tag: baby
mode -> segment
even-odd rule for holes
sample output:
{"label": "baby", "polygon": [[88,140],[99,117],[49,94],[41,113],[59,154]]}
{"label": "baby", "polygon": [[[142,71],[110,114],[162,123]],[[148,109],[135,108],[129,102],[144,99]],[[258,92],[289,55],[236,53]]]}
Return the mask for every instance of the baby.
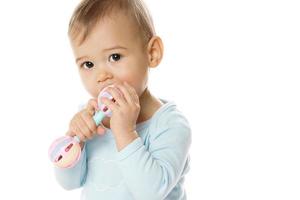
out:
{"label": "baby", "polygon": [[[65,169],[55,167],[56,179],[62,187],[68,190],[83,187],[81,199],[92,200],[96,199],[111,200],[160,200],[164,199],[173,200],[182,200],[187,198],[184,188],[184,176],[189,170],[189,151],[191,143],[191,131],[188,122],[181,112],[177,109],[175,103],[155,97],[149,90],[147,86],[149,69],[157,67],[163,58],[163,42],[155,33],[151,17],[142,0],[82,0],[74,12],[69,25],[69,36],[81,79],[85,88],[92,97],[84,109],[75,114],[70,123],[67,135],[73,136],[77,135],[81,139],[82,153],[80,160],[73,168]],[[102,102],[112,111],[112,116],[105,118],[97,128],[92,116],[97,110],[97,96],[105,87],[112,96],[114,101],[107,98],[101,98]]]}

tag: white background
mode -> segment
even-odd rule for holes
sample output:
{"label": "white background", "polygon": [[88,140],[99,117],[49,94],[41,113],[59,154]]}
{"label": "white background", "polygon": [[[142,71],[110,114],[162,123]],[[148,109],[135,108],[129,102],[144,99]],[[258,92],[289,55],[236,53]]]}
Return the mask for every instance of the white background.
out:
{"label": "white background", "polygon": [[[160,98],[174,100],[190,122],[193,132],[193,140],[191,150],[191,170],[186,179],[186,188],[189,200],[213,200],[228,199],[232,200],[263,199],[300,200],[300,104],[300,15],[298,1],[282,0],[223,1],[219,0],[202,1],[190,0],[146,0],[154,18],[158,35],[162,36],[165,46],[164,60],[158,68],[152,70],[149,85],[150,90]],[[56,182],[46,153],[53,139],[64,134],[67,129],[69,121],[79,104],[87,100],[88,96],[81,85],[67,36],[67,27],[72,11],[79,1],[71,0],[54,0],[50,1],[32,0],[5,1],[0,0],[0,89],[1,93],[0,104],[0,159],[0,199],[79,199],[80,190],[64,191]]]}

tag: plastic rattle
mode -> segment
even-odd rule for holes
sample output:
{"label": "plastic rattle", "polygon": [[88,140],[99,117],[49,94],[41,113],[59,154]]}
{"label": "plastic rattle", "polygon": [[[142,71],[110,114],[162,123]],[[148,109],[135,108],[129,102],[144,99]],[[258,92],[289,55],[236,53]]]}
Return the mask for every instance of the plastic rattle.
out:
{"label": "plastic rattle", "polygon": [[[62,168],[70,168],[74,166],[79,160],[81,155],[80,138],[77,136],[72,137],[70,136],[64,136],[55,140],[50,147],[48,152],[50,159],[54,164],[56,166]],[[108,107],[101,103],[100,99],[101,97],[105,97],[110,99],[114,101],[113,97],[107,92],[105,92],[106,87],[100,93],[97,100],[98,102],[99,111],[98,111],[94,114],[93,119],[95,122],[97,127],[100,124],[104,117],[111,117],[111,110],[107,108]]]}

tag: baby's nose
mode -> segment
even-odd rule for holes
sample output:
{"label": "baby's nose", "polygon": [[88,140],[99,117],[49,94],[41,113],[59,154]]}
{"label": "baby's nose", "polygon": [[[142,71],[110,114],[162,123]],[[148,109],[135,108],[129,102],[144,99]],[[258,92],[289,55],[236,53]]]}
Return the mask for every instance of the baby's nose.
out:
{"label": "baby's nose", "polygon": [[113,76],[111,73],[106,70],[99,70],[98,74],[97,75],[97,82],[104,82],[108,79],[111,79]]}

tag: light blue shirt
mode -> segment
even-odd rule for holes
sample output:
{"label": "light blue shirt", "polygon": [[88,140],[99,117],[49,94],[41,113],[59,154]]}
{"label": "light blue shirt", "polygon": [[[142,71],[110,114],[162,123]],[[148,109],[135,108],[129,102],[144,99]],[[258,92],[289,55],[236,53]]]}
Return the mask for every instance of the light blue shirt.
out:
{"label": "light blue shirt", "polygon": [[114,138],[110,128],[106,132],[103,136],[96,135],[93,139],[86,142],[79,162],[73,168],[67,169],[54,168],[57,181],[65,189],[70,190],[82,187],[81,200],[164,200],[186,200],[186,194],[184,188],[184,176],[189,170],[189,150],[191,143],[191,130],[187,120],[173,102],[167,102],[162,100],[164,103],[154,114],[150,119],[141,123],[137,124],[136,130],[140,136],[118,153]]}

